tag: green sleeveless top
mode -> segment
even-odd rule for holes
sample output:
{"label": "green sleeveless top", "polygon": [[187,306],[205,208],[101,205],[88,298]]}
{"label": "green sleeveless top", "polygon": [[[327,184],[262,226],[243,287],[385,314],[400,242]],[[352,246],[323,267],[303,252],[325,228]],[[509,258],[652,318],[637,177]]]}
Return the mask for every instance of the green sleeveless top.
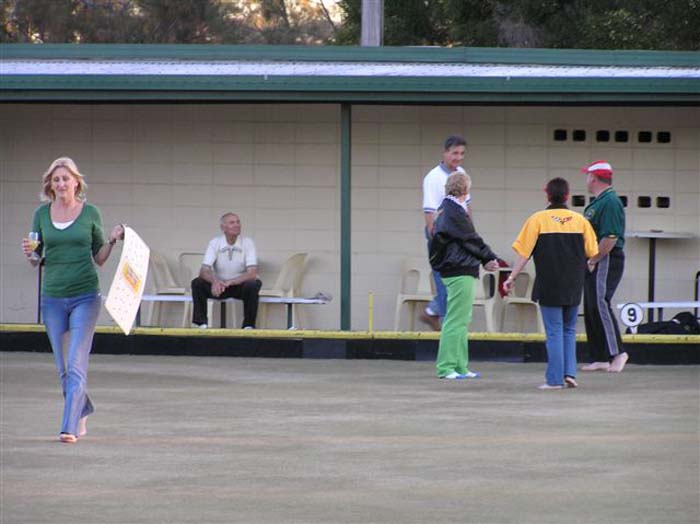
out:
{"label": "green sleeveless top", "polygon": [[82,211],[70,226],[62,230],[55,228],[50,217],[50,204],[42,205],[34,211],[32,230],[39,232],[41,244],[38,250],[44,257],[44,269],[42,285],[42,295],[59,298],[76,296],[99,291],[99,281],[93,258],[105,242],[101,213],[98,208],[85,202]]}

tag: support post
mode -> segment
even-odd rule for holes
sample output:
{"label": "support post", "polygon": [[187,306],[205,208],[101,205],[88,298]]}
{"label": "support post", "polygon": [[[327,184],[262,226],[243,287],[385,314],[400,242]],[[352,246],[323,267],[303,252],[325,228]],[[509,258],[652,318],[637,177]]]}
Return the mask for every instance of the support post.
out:
{"label": "support post", "polygon": [[384,0],[362,0],[361,29],[361,46],[367,46],[378,47],[383,45]]}
{"label": "support post", "polygon": [[340,140],[340,207],[341,215],[340,220],[341,234],[340,257],[340,274],[341,278],[340,287],[341,300],[340,325],[341,330],[350,330],[351,326],[351,121],[352,113],[350,104],[345,103],[341,105]]}
{"label": "support post", "polygon": [[[649,240],[649,257],[648,296],[648,302],[655,302],[655,269],[656,247],[656,238],[651,237]],[[649,322],[654,322],[654,309],[650,307],[648,314]]]}
{"label": "support post", "polygon": [[43,261],[43,257],[38,264],[37,273],[37,317],[36,323],[41,325],[41,295],[42,279]]}

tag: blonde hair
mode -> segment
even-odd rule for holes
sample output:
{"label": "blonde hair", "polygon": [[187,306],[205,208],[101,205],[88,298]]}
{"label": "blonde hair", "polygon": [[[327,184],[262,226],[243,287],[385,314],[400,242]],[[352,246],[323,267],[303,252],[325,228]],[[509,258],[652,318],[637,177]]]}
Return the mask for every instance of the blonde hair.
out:
{"label": "blonde hair", "polygon": [[79,171],[74,161],[68,157],[61,157],[53,161],[43,176],[43,185],[40,197],[41,201],[55,201],[55,193],[51,188],[52,176],[56,169],[62,167],[68,170],[77,182],[75,193],[76,198],[81,201],[86,200],[86,194],[87,184],[83,176]]}
{"label": "blonde hair", "polygon": [[453,172],[449,176],[445,185],[445,194],[457,197],[463,196],[469,192],[471,185],[471,178],[466,173],[458,172]]}

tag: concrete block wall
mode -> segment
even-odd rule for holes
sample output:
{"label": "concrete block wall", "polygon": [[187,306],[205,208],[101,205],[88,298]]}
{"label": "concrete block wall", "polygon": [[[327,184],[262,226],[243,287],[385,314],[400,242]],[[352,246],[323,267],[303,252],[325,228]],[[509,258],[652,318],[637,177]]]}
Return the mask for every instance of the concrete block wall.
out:
{"label": "concrete block wall", "polygon": [[[0,112],[1,292],[0,322],[31,322],[35,315],[35,275],[26,265],[17,245],[28,230],[44,170],[56,156],[72,155],[87,178],[89,200],[101,207],[107,227],[122,220],[132,225],[153,249],[163,252],[175,272],[179,252],[203,251],[209,239],[218,233],[218,216],[229,209],[240,214],[245,233],[256,240],[264,283],[269,287],[286,257],[296,251],[308,251],[312,258],[304,285],[306,295],[325,290],[336,297],[332,304],[305,308],[306,327],[335,330],[339,325],[339,107],[332,105],[12,105]],[[464,133],[469,143],[465,166],[473,178],[474,216],[477,228],[494,250],[509,262],[514,258],[510,245],[526,216],[544,206],[543,184],[556,175],[569,179],[573,194],[587,195],[579,166],[602,157],[614,164],[616,189],[628,197],[628,230],[657,229],[700,233],[700,109],[694,108],[445,107],[358,106],[353,108],[352,276],[352,329],[367,329],[369,291],[375,294],[374,328],[391,330],[403,258],[425,254],[421,200],[421,178],[440,160],[442,139],[450,133]],[[692,299],[692,278],[700,266],[700,239],[658,241],[657,299]],[[627,239],[628,270],[615,300],[646,300],[647,240]],[[629,143],[596,142],[595,133],[599,129],[629,131]],[[638,143],[637,131],[670,131],[671,143]],[[637,208],[638,196],[669,196],[671,208]],[[100,271],[105,292],[118,259],[115,255]],[[568,129],[569,140],[554,141],[554,129]],[[586,140],[572,141],[571,132],[585,129]],[[274,326],[284,324],[279,311],[270,318]],[[483,321],[477,312],[473,330],[483,329]],[[172,310],[168,321],[175,323],[180,315]],[[105,314],[99,322],[110,323]]]}
{"label": "concrete block wall", "polygon": [[[353,247],[355,267],[353,286],[354,325],[366,326],[366,295],[370,290],[375,292],[375,311],[392,312],[400,280],[398,276],[402,257],[424,255],[420,187],[423,175],[440,160],[442,139],[453,132],[463,134],[469,143],[464,166],[473,178],[473,211],[477,229],[497,253],[511,263],[514,259],[511,244],[526,217],[546,204],[542,189],[547,180],[560,175],[570,181],[573,194],[587,195],[584,176],[578,171],[581,166],[601,158],[611,161],[616,171],[614,183],[619,193],[628,197],[627,224],[628,231],[655,229],[700,233],[700,110],[692,108],[471,107],[379,107],[355,107],[353,114]],[[700,268],[700,239],[657,241],[656,300],[690,300],[693,296],[693,277]],[[647,300],[648,240],[629,238],[627,242],[627,270],[614,302]],[[638,131],[671,132],[671,143],[639,143]],[[637,207],[637,197],[670,197],[669,209]],[[628,131],[629,142],[598,142],[597,130]],[[484,329],[482,313],[476,309],[472,330]],[[567,141],[554,141],[555,129],[567,129]],[[391,314],[374,321],[381,328],[391,327]],[[585,130],[585,141],[572,141],[573,130]]]}
{"label": "concrete block wall", "polygon": [[[101,208],[106,227],[123,221],[131,225],[153,249],[163,253],[175,274],[180,252],[203,252],[209,240],[219,233],[219,215],[230,210],[240,214],[244,233],[256,241],[264,286],[272,286],[282,264],[293,252],[308,251],[312,255],[303,289],[308,294],[324,291],[339,296],[338,267],[338,106],[130,105],[12,105],[4,107],[0,117],[2,133],[0,186],[2,193],[2,306],[0,314],[3,322],[31,322],[35,317],[35,277],[18,249],[19,240],[29,229],[43,173],[54,158],[65,155],[73,157],[89,183],[88,200]],[[306,316],[309,327],[338,328],[339,301],[329,305],[310,308]],[[119,257],[113,256],[100,271],[103,293],[107,290]],[[270,308],[271,326],[285,326],[282,307]],[[173,326],[181,314],[173,308],[167,319]],[[111,323],[105,313],[99,323]]]}

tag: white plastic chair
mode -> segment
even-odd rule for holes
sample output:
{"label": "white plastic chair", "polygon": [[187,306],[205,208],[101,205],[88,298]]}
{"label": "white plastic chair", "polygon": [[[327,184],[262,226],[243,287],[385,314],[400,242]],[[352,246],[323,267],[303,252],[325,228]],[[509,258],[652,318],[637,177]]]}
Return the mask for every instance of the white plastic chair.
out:
{"label": "white plastic chair", "polygon": [[[185,295],[186,291],[185,287],[179,286],[175,280],[166,260],[163,255],[151,249],[150,255],[149,264],[154,286],[153,294],[160,295]],[[180,303],[168,302],[164,304],[156,300],[152,304],[147,324],[152,325],[155,317],[156,325],[160,326],[162,322],[162,309],[163,305],[176,305]]]}
{"label": "white plastic chair", "polygon": [[510,295],[503,298],[502,326],[505,326],[506,319],[509,308],[515,308],[517,315],[517,324],[519,332],[524,332],[524,314],[526,310],[532,310],[536,316],[538,332],[545,333],[541,312],[538,304],[530,299],[534,285],[534,277],[526,272],[521,272],[516,277],[514,283],[513,290]]}
{"label": "white plastic chair", "polygon": [[183,252],[178,256],[179,276],[179,281],[189,290],[191,287],[191,281],[199,275],[204,254],[199,252]]}
{"label": "white plastic chair", "polygon": [[434,292],[434,286],[430,267],[427,258],[409,258],[404,261],[401,276],[400,292],[397,296],[394,327],[395,332],[400,330],[403,306],[408,304],[410,312],[410,327],[411,331],[415,331],[415,326],[416,306],[420,304],[426,304],[433,300]]}
{"label": "white plastic chair", "polygon": [[498,287],[499,283],[499,272],[482,271],[479,280],[476,285],[475,295],[473,303],[473,307],[483,307],[487,332],[492,333],[501,331],[501,313],[499,310],[502,306],[502,302]]}
{"label": "white plastic chair", "polygon": [[[259,297],[283,297],[287,298],[292,297],[301,297],[301,293],[302,283],[305,272],[308,259],[308,253],[296,253],[291,256],[285,261],[275,282],[271,288],[262,288],[259,293]],[[257,324],[261,327],[267,327],[267,319],[268,307],[274,306],[286,308],[286,304],[259,303],[258,318]],[[293,326],[302,327],[301,312],[298,306],[293,309]]]}

